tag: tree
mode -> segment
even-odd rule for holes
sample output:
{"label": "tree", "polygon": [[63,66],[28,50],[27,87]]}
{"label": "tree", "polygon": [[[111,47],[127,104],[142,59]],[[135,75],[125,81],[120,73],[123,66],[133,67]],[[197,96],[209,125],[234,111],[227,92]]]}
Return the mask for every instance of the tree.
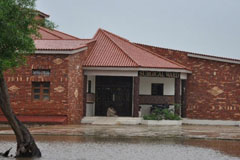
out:
{"label": "tree", "polygon": [[[13,130],[16,136],[17,144],[16,157],[41,157],[41,153],[28,129],[18,120],[13,111],[11,107],[10,102],[8,90],[4,77],[4,73],[6,70],[10,70],[20,66],[24,64],[27,56],[35,52],[35,47],[34,42],[32,38],[34,36],[38,36],[38,25],[47,25],[41,21],[37,20],[35,17],[37,13],[35,9],[35,0],[0,0],[0,107],[3,113],[7,119],[9,124]],[[53,24],[48,22],[51,26]]]}

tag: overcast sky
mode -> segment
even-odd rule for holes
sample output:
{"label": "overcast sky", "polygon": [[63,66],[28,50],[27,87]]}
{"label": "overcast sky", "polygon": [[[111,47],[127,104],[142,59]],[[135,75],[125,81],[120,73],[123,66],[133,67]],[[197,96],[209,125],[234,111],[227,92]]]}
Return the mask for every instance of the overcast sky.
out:
{"label": "overcast sky", "polygon": [[36,8],[41,11],[50,15],[49,19],[56,23],[59,27],[56,29],[81,38],[92,38],[98,28],[102,28],[130,40],[130,41],[162,47],[199,53],[227,57],[240,59],[240,0],[37,0],[37,4]]}

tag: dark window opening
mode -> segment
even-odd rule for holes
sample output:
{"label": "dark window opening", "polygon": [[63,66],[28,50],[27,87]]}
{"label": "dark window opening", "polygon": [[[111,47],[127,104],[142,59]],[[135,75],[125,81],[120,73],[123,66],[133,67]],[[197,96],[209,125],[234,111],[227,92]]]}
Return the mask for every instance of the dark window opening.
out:
{"label": "dark window opening", "polygon": [[32,72],[33,75],[40,75],[49,76],[50,74],[50,69],[33,69]]}
{"label": "dark window opening", "polygon": [[152,86],[152,95],[163,96],[164,86],[165,85],[161,84],[153,83]]}
{"label": "dark window opening", "polygon": [[50,82],[32,82],[32,94],[33,100],[37,100],[48,101],[50,100]]}
{"label": "dark window opening", "polygon": [[86,92],[91,93],[91,81],[89,79],[88,84],[88,91]]}

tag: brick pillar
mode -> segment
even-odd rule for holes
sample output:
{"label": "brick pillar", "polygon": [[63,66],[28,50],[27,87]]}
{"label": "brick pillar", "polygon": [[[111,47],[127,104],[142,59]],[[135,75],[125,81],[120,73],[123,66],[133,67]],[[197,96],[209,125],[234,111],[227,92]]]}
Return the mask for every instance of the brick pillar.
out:
{"label": "brick pillar", "polygon": [[179,105],[181,105],[181,101],[180,90],[180,78],[176,78],[175,81],[175,104],[176,104],[178,105],[176,106],[175,107],[175,113],[179,115],[182,114],[180,112],[181,106],[178,106]]}
{"label": "brick pillar", "polygon": [[133,117],[138,117],[139,115],[138,111],[139,113],[139,77],[134,77],[134,97],[133,95],[134,99],[134,104]]}
{"label": "brick pillar", "polygon": [[182,80],[182,88],[181,86],[182,90],[181,93],[182,91],[181,100],[181,117],[185,118],[186,116],[186,108],[187,98],[186,94],[187,90],[186,92],[187,88],[187,80]]}
{"label": "brick pillar", "polygon": [[87,90],[86,92],[87,88],[87,77],[88,76],[84,75],[84,78],[83,83],[84,81],[83,86],[83,116],[86,116],[86,98]]}

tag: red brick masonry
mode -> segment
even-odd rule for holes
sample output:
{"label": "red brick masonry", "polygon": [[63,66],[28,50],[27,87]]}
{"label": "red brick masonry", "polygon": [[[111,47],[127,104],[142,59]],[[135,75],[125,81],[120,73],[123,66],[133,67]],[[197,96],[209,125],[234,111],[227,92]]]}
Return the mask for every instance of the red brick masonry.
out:
{"label": "red brick masonry", "polygon": [[[17,116],[30,120],[29,117],[38,116],[40,122],[41,120],[40,116],[49,120],[54,121],[53,118],[66,117],[68,118],[61,121],[64,123],[73,124],[80,123],[80,121],[84,115],[86,96],[84,92],[84,83],[86,86],[86,80],[84,77],[83,64],[90,53],[95,43],[97,44],[98,42],[93,41],[88,44],[88,49],[78,53],[66,55],[62,54],[37,54],[28,57],[28,60],[26,65],[19,68],[14,72],[9,71],[5,73],[5,77],[9,90],[10,98],[12,107]],[[240,120],[240,65],[236,64],[197,58],[189,57],[187,52],[173,50],[138,44],[138,45],[161,55],[171,60],[179,63],[187,67],[192,70],[192,74],[188,74],[186,99],[186,114],[187,118],[202,119]],[[50,82],[50,101],[45,101],[33,100],[32,95],[32,82]],[[50,75],[38,76],[32,74],[32,69],[51,69]],[[135,104],[134,116],[137,116],[138,112],[138,102],[142,103],[138,96],[134,96]],[[139,88],[134,88],[134,95],[138,95]],[[134,79],[135,86],[139,85],[138,78]],[[1,112],[0,114],[0,122],[1,120]]]}
{"label": "red brick masonry", "polygon": [[188,67],[192,70],[192,74],[188,74],[187,85],[187,106],[186,113],[188,118],[201,119],[211,119],[215,120],[219,119],[224,120],[240,120],[240,64],[235,64],[215,61],[189,57],[187,56],[188,52],[186,52],[168,49],[138,44],[139,45],[146,48],[167,58],[171,60],[175,61]]}
{"label": "red brick masonry", "polygon": [[[17,116],[26,118],[30,116],[38,116],[40,122],[42,117],[48,117],[49,123],[53,123],[52,122],[55,117],[56,122],[60,117],[67,117],[67,119],[62,122],[71,124],[80,123],[80,121],[83,116],[83,100],[84,96],[83,89],[83,81],[84,79],[82,65],[93,46],[94,42],[88,44],[88,50],[83,51],[72,55],[46,55],[48,54],[40,55],[38,54],[30,56],[28,58],[27,64],[17,69],[13,72],[9,71],[5,73],[5,79],[7,82],[12,107],[14,111]],[[33,100],[32,95],[32,82],[50,82],[50,101],[45,101]],[[32,69],[50,69],[50,75],[41,76],[37,76],[32,74]],[[24,118],[21,119],[25,122]]]}

